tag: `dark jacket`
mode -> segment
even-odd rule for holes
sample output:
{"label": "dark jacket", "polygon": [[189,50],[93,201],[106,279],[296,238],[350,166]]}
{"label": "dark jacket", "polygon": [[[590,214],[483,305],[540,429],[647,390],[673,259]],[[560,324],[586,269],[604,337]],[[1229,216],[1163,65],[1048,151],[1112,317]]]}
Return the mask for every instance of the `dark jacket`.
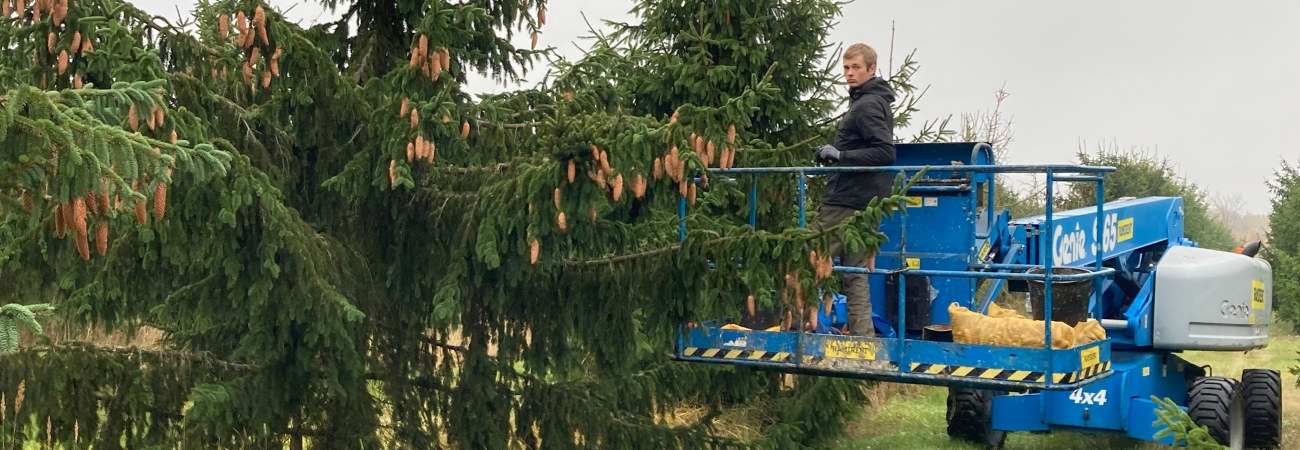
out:
{"label": "dark jacket", "polygon": [[[887,81],[877,76],[850,90],[851,106],[840,122],[833,146],[842,152],[840,160],[834,166],[886,166],[894,164],[896,154],[893,139],[894,116],[891,109],[895,96]],[[822,204],[843,206],[861,210],[875,197],[883,198],[891,194],[895,173],[886,172],[838,173],[829,175]]]}

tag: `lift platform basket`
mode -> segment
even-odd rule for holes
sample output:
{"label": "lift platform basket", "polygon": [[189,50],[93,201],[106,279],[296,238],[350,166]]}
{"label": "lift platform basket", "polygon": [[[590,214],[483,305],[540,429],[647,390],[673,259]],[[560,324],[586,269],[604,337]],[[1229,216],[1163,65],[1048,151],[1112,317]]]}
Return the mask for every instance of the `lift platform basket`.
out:
{"label": "lift platform basket", "polygon": [[678,360],[739,365],[788,373],[798,373],[921,384],[1007,390],[1069,390],[1094,382],[1110,374],[1111,349],[1109,340],[1098,341],[1068,349],[1052,349],[977,345],[892,338],[873,338],[843,335],[752,330],[722,328],[721,322],[712,321],[687,326],[680,338]]}
{"label": "lift platform basket", "polygon": [[[1088,315],[1090,298],[1092,293],[1092,279],[1079,279],[1067,281],[1055,281],[1051,282],[1052,290],[1052,321],[1064,322],[1071,327],[1088,319]],[[1043,280],[1028,280],[1029,303],[1032,314],[1034,320],[1044,320],[1044,312],[1045,284]],[[1071,275],[1092,273],[1085,268],[1073,267],[1054,267],[1052,272],[1056,275]],[[1033,274],[1041,274],[1045,272],[1042,267],[1029,269],[1026,273]]]}

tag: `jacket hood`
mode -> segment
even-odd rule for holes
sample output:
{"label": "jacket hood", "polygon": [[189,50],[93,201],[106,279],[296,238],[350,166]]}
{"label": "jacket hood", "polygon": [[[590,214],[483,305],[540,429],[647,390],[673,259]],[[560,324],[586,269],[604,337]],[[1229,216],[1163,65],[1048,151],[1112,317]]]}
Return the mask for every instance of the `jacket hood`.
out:
{"label": "jacket hood", "polygon": [[850,88],[849,93],[851,99],[856,100],[864,95],[877,95],[881,97],[888,103],[893,103],[896,98],[892,88],[886,80],[879,76],[875,76],[856,87]]}

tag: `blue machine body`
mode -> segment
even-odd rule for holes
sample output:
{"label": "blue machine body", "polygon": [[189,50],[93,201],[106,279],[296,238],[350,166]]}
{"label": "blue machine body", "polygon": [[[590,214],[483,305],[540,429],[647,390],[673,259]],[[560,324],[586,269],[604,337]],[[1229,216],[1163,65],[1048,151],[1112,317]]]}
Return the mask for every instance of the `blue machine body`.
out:
{"label": "blue machine body", "polygon": [[[718,175],[737,178],[793,174],[800,191],[799,210],[806,214],[804,195],[807,176],[840,171],[893,171],[909,177],[924,170],[923,178],[908,190],[906,211],[883,220],[881,230],[889,237],[878,252],[875,271],[835,265],[835,272],[867,273],[877,328],[883,336],[874,338],[840,335],[833,327],[847,321],[842,295],[821,314],[818,332],[772,331],[726,328],[724,321],[708,320],[683,325],[674,355],[678,360],[743,365],[773,371],[993,390],[1009,393],[994,398],[993,428],[1008,431],[1076,430],[1119,433],[1154,442],[1155,396],[1186,404],[1190,366],[1176,355],[1151,348],[1154,259],[1171,245],[1196,245],[1183,237],[1183,199],[1170,196],[1104,202],[1104,174],[1114,168],[1061,165],[997,165],[990,146],[983,143],[947,143],[939,144],[898,144],[896,165],[886,168],[742,168],[713,171]],[[1087,268],[1089,273],[1052,276],[1046,287],[1045,312],[1051,321],[1052,282],[1091,280],[1088,314],[1107,329],[1107,339],[1067,349],[974,345],[922,338],[950,323],[948,308],[953,303],[984,314],[1001,290],[1024,291],[1031,279],[1041,283],[1049,276],[1026,272],[1064,266]],[[1044,173],[1048,179],[1046,215],[1014,219],[993,203],[996,173]],[[1068,211],[1052,211],[1053,188],[1056,182],[1091,183],[1096,189],[1097,205]],[[907,286],[919,283],[924,289],[909,293]],[[1045,342],[1051,342],[1050,329],[1044,324]]]}

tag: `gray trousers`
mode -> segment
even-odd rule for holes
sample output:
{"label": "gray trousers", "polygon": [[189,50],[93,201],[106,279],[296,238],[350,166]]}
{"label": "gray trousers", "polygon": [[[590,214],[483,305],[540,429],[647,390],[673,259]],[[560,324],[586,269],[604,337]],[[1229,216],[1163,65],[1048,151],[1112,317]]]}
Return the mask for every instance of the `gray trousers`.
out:
{"label": "gray trousers", "polygon": [[[875,336],[867,275],[863,274],[841,273],[842,290],[847,298],[849,335]],[[831,205],[820,205],[810,228],[818,231],[838,225],[857,211],[847,207]],[[840,257],[842,266],[867,268],[868,259],[874,256],[867,253],[846,254],[842,234],[837,233],[831,236],[830,252],[831,258]]]}

